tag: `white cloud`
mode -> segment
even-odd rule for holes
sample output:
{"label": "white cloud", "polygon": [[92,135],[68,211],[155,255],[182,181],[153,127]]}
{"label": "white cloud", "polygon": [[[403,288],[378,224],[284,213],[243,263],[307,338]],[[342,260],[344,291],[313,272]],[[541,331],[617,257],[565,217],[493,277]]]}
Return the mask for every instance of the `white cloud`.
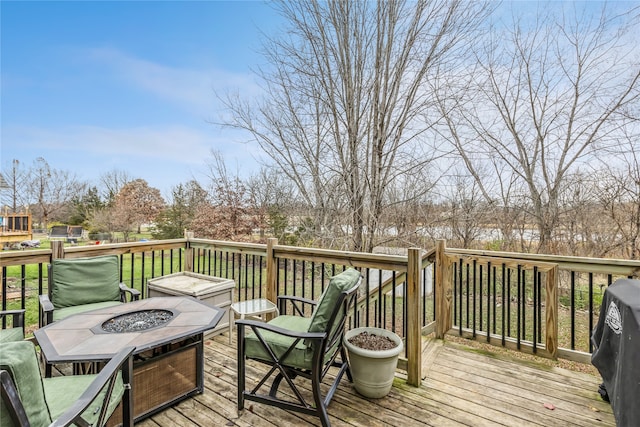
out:
{"label": "white cloud", "polygon": [[163,99],[174,102],[191,111],[200,114],[211,114],[215,106],[216,102],[214,91],[223,91],[228,88],[234,87],[241,88],[245,91],[254,91],[258,90],[251,77],[245,74],[236,74],[218,69],[177,68],[156,63],[130,55],[122,51],[112,48],[96,48],[88,51],[87,57],[114,71],[116,75],[136,88],[153,94]]}
{"label": "white cloud", "polygon": [[93,126],[66,126],[55,129],[9,126],[2,129],[1,161],[3,166],[13,158],[29,164],[38,157],[42,157],[54,168],[78,173],[81,178],[94,181],[103,173],[115,169],[127,170],[133,176],[142,178],[166,192],[174,185],[195,178],[199,180],[204,179],[203,173],[207,160],[211,158],[211,149],[220,151],[232,170],[238,165],[242,172],[249,174],[259,168],[248,153],[248,147],[244,144],[235,143],[230,135],[214,135],[209,125],[200,129],[171,125],[165,126],[123,128],[112,128]]}
{"label": "white cloud", "polygon": [[18,127],[7,129],[4,137],[9,140],[20,141],[19,145],[24,149],[36,151],[42,150],[56,152],[75,153],[81,153],[93,155],[111,155],[121,157],[142,157],[170,159],[184,163],[200,163],[208,153],[211,146],[216,145],[216,141],[206,134],[197,130],[175,125],[163,127],[140,127],[117,129],[93,126],[68,126],[57,129],[26,128]]}

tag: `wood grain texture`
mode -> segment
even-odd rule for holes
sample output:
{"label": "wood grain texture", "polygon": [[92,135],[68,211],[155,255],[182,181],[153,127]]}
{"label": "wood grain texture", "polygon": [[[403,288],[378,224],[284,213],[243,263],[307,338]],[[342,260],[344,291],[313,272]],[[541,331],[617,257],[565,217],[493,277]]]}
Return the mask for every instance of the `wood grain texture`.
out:
{"label": "wood grain texture", "polygon": [[[422,379],[420,387],[407,385],[407,374],[399,371],[390,394],[381,399],[369,399],[359,396],[345,376],[328,410],[332,426],[541,426],[616,426],[609,404],[600,400],[597,390],[600,379],[590,375],[513,359],[501,354],[484,354],[460,344],[423,337],[420,346],[422,350]],[[236,407],[236,354],[234,333],[233,343],[229,344],[228,337],[221,335],[214,337],[205,344],[205,392],[157,414],[137,425],[145,427],[172,426],[255,426],[260,427],[319,426],[321,422],[316,418],[252,402],[240,412]],[[247,384],[258,381],[260,374],[266,372],[266,366],[250,362],[247,366]],[[544,404],[552,404],[555,410],[548,410]],[[303,387],[303,393],[311,394],[310,388]],[[287,387],[282,386],[283,393],[291,394]]]}

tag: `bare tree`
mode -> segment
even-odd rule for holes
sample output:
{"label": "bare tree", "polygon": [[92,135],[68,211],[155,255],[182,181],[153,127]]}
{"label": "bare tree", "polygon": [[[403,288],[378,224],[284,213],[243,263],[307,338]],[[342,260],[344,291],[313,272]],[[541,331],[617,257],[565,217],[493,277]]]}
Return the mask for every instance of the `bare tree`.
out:
{"label": "bare tree", "polygon": [[257,222],[260,229],[260,237],[264,239],[267,226],[271,228],[276,236],[282,241],[288,224],[287,215],[293,212],[297,203],[296,196],[296,192],[292,182],[276,169],[272,167],[262,167],[259,172],[248,179],[246,185],[250,198],[254,203],[254,210],[257,216]]}
{"label": "bare tree", "polygon": [[628,135],[620,141],[620,149],[609,158],[616,160],[605,163],[603,170],[598,176],[598,200],[603,213],[598,217],[606,223],[606,227],[599,235],[610,237],[614,241],[607,247],[603,248],[597,256],[602,256],[615,248],[615,255],[637,260],[640,255],[640,146],[638,142],[638,135]]}
{"label": "bare tree", "polygon": [[[286,36],[269,40],[265,46],[266,59],[273,68],[257,73],[264,84],[265,98],[253,104],[231,96],[224,100],[231,113],[223,124],[249,131],[268,155],[296,185],[302,198],[314,209],[316,228],[335,234],[349,230],[345,235],[351,240],[340,245],[350,249],[372,251],[381,227],[380,221],[387,206],[387,189],[400,179],[409,176],[423,176],[433,160],[433,151],[425,145],[424,123],[418,123],[417,116],[430,107],[433,100],[423,83],[436,76],[440,69],[454,66],[461,48],[465,47],[488,10],[484,4],[458,1],[410,1],[394,0],[373,2],[325,1],[308,0],[295,2],[278,1],[278,9],[288,22]],[[410,197],[421,197],[413,192]]]}
{"label": "bare tree", "polygon": [[257,224],[258,216],[253,208],[255,204],[244,183],[237,173],[230,173],[220,152],[211,151],[212,158],[207,162],[209,183],[209,200],[197,207],[194,219],[191,223],[191,227],[197,236],[216,239],[251,240],[253,230]]}
{"label": "bare tree", "polygon": [[600,17],[593,17],[573,3],[574,10],[561,16],[538,15],[534,22],[515,19],[510,31],[495,31],[477,54],[477,69],[472,78],[457,88],[463,91],[440,96],[442,110],[447,112],[448,140],[453,143],[466,166],[477,179],[488,200],[493,200],[495,195],[478,176],[475,169],[479,159],[494,163],[504,177],[508,176],[526,187],[528,202],[539,236],[538,251],[553,251],[552,245],[562,217],[561,192],[568,188],[566,181],[577,168],[593,160],[605,148],[617,144],[620,131],[630,120],[638,120],[628,114],[639,101],[640,61],[637,54],[638,17],[631,13],[610,17],[604,8]]}
{"label": "bare tree", "polygon": [[449,214],[447,218],[447,222],[454,240],[460,242],[462,248],[471,248],[474,242],[482,238],[482,234],[487,232],[483,226],[487,223],[483,221],[486,211],[486,207],[476,183],[469,176],[461,175],[455,175],[453,179],[452,193],[448,201],[449,210]]}
{"label": "bare tree", "polygon": [[124,186],[124,185],[134,180],[129,173],[123,170],[117,169],[113,169],[113,170],[106,172],[100,176],[100,184],[102,192],[102,196],[105,202],[109,206],[113,206],[116,197]]}
{"label": "bare tree", "polygon": [[2,177],[6,186],[5,188],[0,189],[2,196],[2,205],[7,207],[14,213],[21,211],[24,207],[28,206],[27,188],[28,186],[28,172],[18,159],[13,159],[10,166],[5,167]]}
{"label": "bare tree", "polygon": [[74,197],[85,192],[87,183],[81,181],[73,174],[67,171],[51,168],[45,159],[40,157],[35,160],[33,165],[30,169],[28,183],[28,200],[35,218],[34,222],[46,228],[47,224],[50,220],[63,220],[72,210],[72,201]]}

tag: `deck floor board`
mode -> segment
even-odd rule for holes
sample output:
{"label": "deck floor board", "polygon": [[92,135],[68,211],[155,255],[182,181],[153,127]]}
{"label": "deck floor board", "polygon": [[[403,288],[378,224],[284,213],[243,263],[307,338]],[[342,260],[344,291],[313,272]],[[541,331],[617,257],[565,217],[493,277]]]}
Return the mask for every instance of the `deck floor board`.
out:
{"label": "deck floor board", "polygon": [[[478,353],[460,344],[432,340],[423,342],[423,379],[421,387],[407,386],[403,373],[399,372],[389,395],[382,399],[369,399],[359,396],[345,376],[328,410],[333,427],[408,426],[421,425],[437,427],[448,426],[616,426],[609,404],[601,400],[597,392],[600,379],[588,374],[557,368],[542,367],[530,362]],[[187,426],[235,426],[250,427],[320,426],[319,420],[311,416],[288,411],[248,401],[244,410],[237,411],[236,381],[237,376],[235,336],[232,345],[228,341],[228,336],[224,334],[211,338],[205,345],[205,392],[184,401],[137,424],[142,427]],[[247,364],[247,384],[253,384],[267,368],[254,362]],[[544,404],[552,404],[556,409],[547,409]],[[286,394],[290,394],[286,387],[281,387]],[[305,397],[311,394],[307,387]]]}

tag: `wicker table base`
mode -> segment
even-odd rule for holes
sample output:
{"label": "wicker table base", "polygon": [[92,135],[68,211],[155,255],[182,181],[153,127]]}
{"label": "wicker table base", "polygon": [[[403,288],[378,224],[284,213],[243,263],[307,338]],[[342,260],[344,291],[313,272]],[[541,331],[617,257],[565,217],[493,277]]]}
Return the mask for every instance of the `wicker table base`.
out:
{"label": "wicker table base", "polygon": [[[203,381],[199,368],[203,363],[202,335],[171,346],[167,348],[158,348],[137,356],[134,362],[133,377],[134,420],[137,422],[188,397],[201,393],[203,389]],[[118,408],[106,426],[116,426],[121,424],[121,412]]]}

